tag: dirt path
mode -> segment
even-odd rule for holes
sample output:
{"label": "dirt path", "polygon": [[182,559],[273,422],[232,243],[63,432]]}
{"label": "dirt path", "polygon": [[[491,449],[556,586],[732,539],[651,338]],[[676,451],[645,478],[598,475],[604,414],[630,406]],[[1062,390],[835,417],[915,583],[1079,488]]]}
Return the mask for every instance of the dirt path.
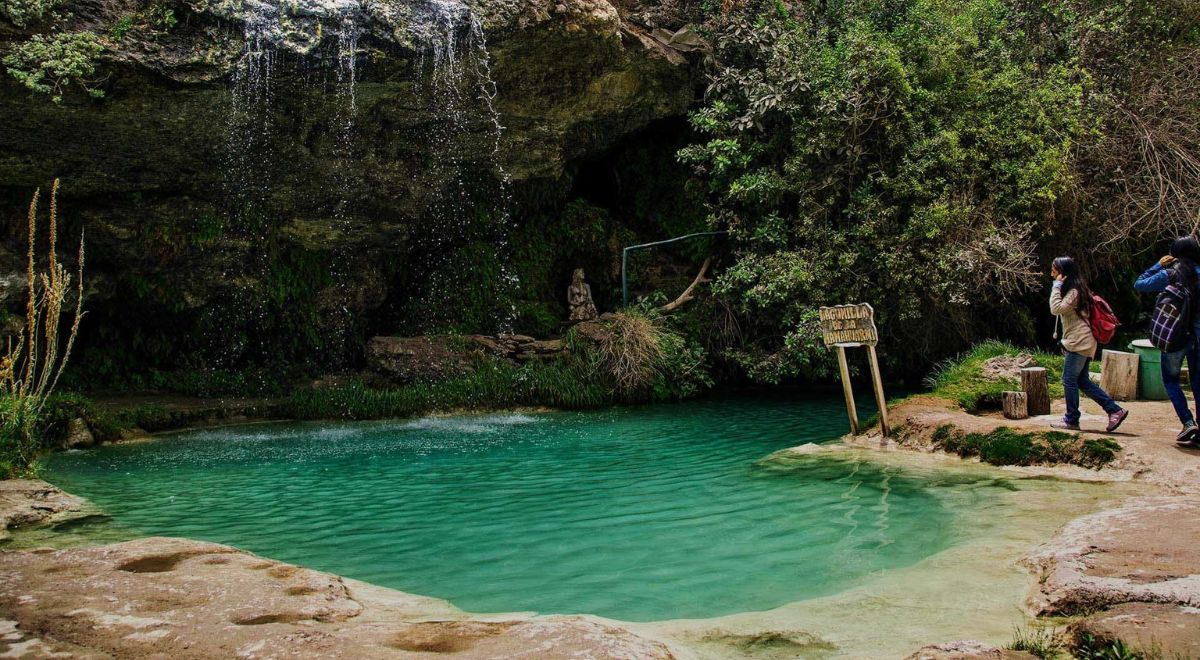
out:
{"label": "dirt path", "polygon": [[[1169,403],[1164,401],[1139,401],[1122,403],[1132,413],[1117,431],[1110,433],[1104,431],[1108,419],[1096,404],[1087,400],[1082,406],[1081,437],[1113,438],[1121,444],[1122,450],[1114,462],[1099,471],[1057,466],[1047,472],[1065,477],[1080,476],[1091,479],[1130,480],[1149,484],[1179,495],[1200,493],[1200,449],[1179,448],[1174,441],[1180,425]],[[966,413],[949,402],[931,397],[917,397],[891,411],[893,424],[901,425],[905,434],[913,441],[928,448],[929,438],[937,428],[949,424],[967,432],[987,432],[1000,427],[1007,427],[1027,432],[1051,430],[1049,424],[1062,418],[1065,407],[1061,400],[1054,402],[1051,415],[1019,420],[1004,419],[999,412],[977,415]],[[881,439],[875,430],[854,443],[863,446],[879,446]]]}

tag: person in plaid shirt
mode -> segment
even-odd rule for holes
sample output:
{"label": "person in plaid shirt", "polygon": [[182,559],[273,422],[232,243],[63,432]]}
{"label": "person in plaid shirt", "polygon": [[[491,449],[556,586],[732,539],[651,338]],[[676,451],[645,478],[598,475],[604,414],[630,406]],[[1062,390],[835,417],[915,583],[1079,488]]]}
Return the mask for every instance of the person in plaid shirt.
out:
{"label": "person in plaid shirt", "polygon": [[[1161,358],[1161,372],[1163,383],[1178,418],[1183,426],[1175,441],[1182,446],[1194,446],[1200,436],[1196,421],[1180,383],[1183,361],[1187,360],[1193,395],[1200,390],[1200,342],[1195,318],[1190,322],[1193,329],[1191,337],[1183,348],[1172,352],[1163,352]],[[1136,280],[1134,286],[1137,291],[1144,293],[1160,293],[1170,284],[1186,286],[1191,290],[1193,303],[1200,300],[1197,296],[1200,275],[1200,244],[1192,235],[1175,239],[1169,253],[1150,267]],[[1200,400],[1196,411],[1200,414]]]}

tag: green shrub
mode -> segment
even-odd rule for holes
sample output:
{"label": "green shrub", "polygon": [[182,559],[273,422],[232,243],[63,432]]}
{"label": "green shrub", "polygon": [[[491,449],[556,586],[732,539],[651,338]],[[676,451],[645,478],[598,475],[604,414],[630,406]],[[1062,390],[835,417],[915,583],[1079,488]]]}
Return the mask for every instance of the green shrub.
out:
{"label": "green shrub", "polygon": [[1079,637],[1073,650],[1074,656],[1079,660],[1147,660],[1148,656],[1131,648],[1121,640],[1111,640],[1098,638],[1089,633],[1084,633]]}
{"label": "green shrub", "polygon": [[936,444],[941,444],[946,442],[952,438],[956,428],[951,424],[943,424],[934,431],[931,437],[932,441]]}
{"label": "green shrub", "polygon": [[60,4],[61,0],[4,0],[0,5],[0,15],[18,27],[25,27],[40,20],[48,13]]}
{"label": "green shrub", "polygon": [[983,461],[997,465],[1027,465],[1044,460],[1043,453],[1035,446],[1032,435],[1019,433],[1007,428],[1001,428],[980,437],[979,456]]}
{"label": "green shrub", "polygon": [[994,0],[797,3],[746,0],[710,20],[714,67],[703,105],[690,116],[697,137],[678,154],[709,194],[712,225],[730,229],[735,258],[718,275],[713,287],[752,320],[749,337],[767,372],[829,361],[825,346],[805,340],[806,321],[819,306],[859,301],[874,304],[883,333],[883,355],[908,370],[984,331],[1029,336],[1032,330],[1028,308],[1012,304],[1041,279],[1035,246],[1072,180],[1073,144],[1093,126],[1085,108],[1087,75],[1069,52],[1070,31],[1046,28],[1069,9]]}
{"label": "green shrub", "polygon": [[110,35],[113,41],[119,42],[123,40],[126,34],[134,25],[134,15],[124,15],[114,24],[110,31]]}
{"label": "green shrub", "polygon": [[1121,449],[1120,444],[1115,440],[1111,438],[1102,438],[1100,439],[1090,439],[1084,440],[1081,452],[1084,465],[1103,465],[1108,463],[1115,459],[1116,455]]}
{"label": "green shrub", "polygon": [[631,402],[654,400],[677,400],[698,394],[713,384],[706,362],[708,356],[701,345],[672,326],[673,319],[662,316],[651,307],[633,307],[602,322],[602,330],[588,341],[570,339],[572,350],[599,370],[610,384],[615,399]]}
{"label": "green shrub", "polygon": [[659,339],[662,354],[653,390],[653,399],[658,400],[678,400],[696,396],[713,386],[714,382],[708,370],[706,352],[701,345],[684,334],[673,332],[663,332]]}
{"label": "green shrub", "polygon": [[3,60],[9,74],[33,91],[50,95],[53,102],[61,104],[65,91],[72,85],[77,85],[94,98],[104,97],[104,92],[97,85],[101,82],[93,78],[96,72],[96,63],[104,48],[102,41],[93,31],[58,33],[49,36],[39,34],[16,46]]}
{"label": "green shrub", "polygon": [[38,423],[37,406],[41,402],[27,397],[17,397],[5,396],[0,398],[0,478],[20,476],[29,471],[36,457],[44,448],[43,440]]}
{"label": "green shrub", "polygon": [[417,383],[391,388],[372,388],[358,380],[347,384],[304,389],[293,393],[284,402],[280,411],[284,416],[297,419],[349,419],[356,420],[407,417],[436,411],[485,410],[523,406],[547,406],[565,409],[586,409],[598,407],[615,402],[612,392],[585,364],[570,360],[547,362],[534,361],[518,366],[500,360],[480,359],[469,374],[434,383]]}

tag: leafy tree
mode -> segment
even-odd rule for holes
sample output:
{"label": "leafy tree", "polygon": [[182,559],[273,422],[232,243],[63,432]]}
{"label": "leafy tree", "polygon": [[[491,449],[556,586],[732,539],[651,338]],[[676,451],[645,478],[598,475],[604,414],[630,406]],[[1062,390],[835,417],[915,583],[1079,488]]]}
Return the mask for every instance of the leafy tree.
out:
{"label": "leafy tree", "polygon": [[27,87],[36,92],[50,95],[54,103],[61,103],[66,89],[72,85],[78,85],[91,96],[95,98],[103,97],[104,91],[98,87],[99,81],[93,78],[96,71],[96,61],[105,48],[101,40],[93,31],[61,32],[48,35],[37,34],[16,46],[2,59],[9,73]]}
{"label": "leafy tree", "polygon": [[890,343],[917,366],[927,364],[928,354],[954,351],[979,333],[995,333],[999,324],[1027,330],[1029,317],[1020,312],[989,313],[1020,294],[1038,277],[1036,242],[1052,225],[1057,202],[1072,183],[1072,147],[1093,126],[1085,108],[1090,76],[1072,56],[1071,33],[1058,9],[1018,7],[1003,0],[843,0],[818,3],[750,2],[711,22],[716,67],[703,107],[692,115],[693,126],[703,138],[678,154],[708,185],[712,224],[730,229],[736,243],[735,259],[714,285],[751,320],[752,334],[737,356],[754,377],[770,381],[824,372],[830,364],[815,329],[818,305],[863,301],[873,303]]}

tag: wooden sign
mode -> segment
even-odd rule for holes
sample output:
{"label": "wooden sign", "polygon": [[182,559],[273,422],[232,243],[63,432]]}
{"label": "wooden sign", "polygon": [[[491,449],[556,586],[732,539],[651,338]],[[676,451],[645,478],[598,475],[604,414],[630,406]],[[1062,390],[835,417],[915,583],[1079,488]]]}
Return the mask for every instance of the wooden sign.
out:
{"label": "wooden sign", "polygon": [[849,347],[867,346],[874,392],[879,412],[880,426],[883,437],[888,437],[890,432],[888,414],[875,346],[878,342],[878,333],[874,321],[873,307],[866,303],[819,308],[819,316],[825,347],[835,347],[838,353],[839,367],[852,434],[859,434],[859,425],[845,350]]}
{"label": "wooden sign", "polygon": [[875,346],[878,342],[878,333],[874,323],[873,308],[868,304],[856,304],[819,308],[819,315],[823,337],[826,346]]}

